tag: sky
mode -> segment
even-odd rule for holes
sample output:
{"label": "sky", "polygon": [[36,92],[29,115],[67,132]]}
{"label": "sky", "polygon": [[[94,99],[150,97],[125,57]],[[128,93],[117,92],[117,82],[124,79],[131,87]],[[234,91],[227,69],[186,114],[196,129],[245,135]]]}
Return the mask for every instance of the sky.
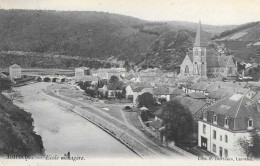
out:
{"label": "sky", "polygon": [[183,21],[198,22],[200,19],[203,24],[222,25],[230,25],[241,24],[254,21],[260,21],[260,0],[0,0],[0,7],[3,9],[39,9],[43,10],[45,9],[49,10],[92,11],[100,11],[126,15],[136,17],[141,19],[153,21]]}

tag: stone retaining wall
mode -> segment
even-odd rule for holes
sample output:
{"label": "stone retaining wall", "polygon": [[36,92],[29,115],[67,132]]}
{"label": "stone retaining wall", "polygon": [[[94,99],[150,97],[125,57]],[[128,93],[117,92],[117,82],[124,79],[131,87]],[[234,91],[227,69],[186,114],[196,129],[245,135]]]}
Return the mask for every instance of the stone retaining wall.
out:
{"label": "stone retaining wall", "polygon": [[[102,129],[121,142],[133,151],[138,155],[143,158],[146,158],[154,156],[154,157],[159,155],[151,149],[142,143],[120,129],[114,125],[108,122],[104,119],[97,116],[84,109],[84,114],[81,113],[83,109],[73,105],[64,101],[63,102],[63,103],[59,105],[71,111],[88,120]],[[59,100],[61,100],[51,96],[44,93],[46,96],[52,100],[54,99]]]}

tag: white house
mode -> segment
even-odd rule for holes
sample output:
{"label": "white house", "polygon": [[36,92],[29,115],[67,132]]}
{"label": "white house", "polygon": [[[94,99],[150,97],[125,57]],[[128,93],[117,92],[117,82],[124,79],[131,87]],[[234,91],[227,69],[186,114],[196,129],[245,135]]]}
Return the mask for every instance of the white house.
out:
{"label": "white house", "polygon": [[127,85],[125,89],[126,93],[125,95],[127,99],[133,98],[134,93],[132,88],[131,85]]}
{"label": "white house", "polygon": [[15,64],[9,67],[9,75],[11,80],[18,79],[22,77],[21,71],[21,67],[16,64]]}
{"label": "white house", "polygon": [[78,67],[80,68],[76,68],[75,71],[75,79],[79,79],[85,76],[86,75],[91,75],[91,73],[90,68],[84,67]]}
{"label": "white house", "polygon": [[245,153],[238,140],[245,138],[245,140],[249,140],[249,131],[253,129],[260,129],[260,113],[258,109],[258,105],[252,100],[241,94],[235,94],[230,97],[225,98],[210,106],[205,109],[203,113],[203,117],[199,120],[198,127],[198,146],[205,150],[210,152],[220,157],[226,158],[235,157],[246,157]]}

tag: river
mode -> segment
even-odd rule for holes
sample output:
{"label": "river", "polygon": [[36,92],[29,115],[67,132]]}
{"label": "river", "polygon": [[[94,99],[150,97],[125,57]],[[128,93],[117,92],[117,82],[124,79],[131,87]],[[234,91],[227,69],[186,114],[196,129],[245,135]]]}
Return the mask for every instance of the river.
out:
{"label": "river", "polygon": [[35,130],[37,134],[41,135],[46,155],[54,155],[63,156],[65,153],[70,152],[72,156],[80,156],[88,158],[121,157],[137,157],[137,155],[120,142],[113,137],[96,126],[87,120],[71,112],[60,106],[57,101],[51,101],[46,99],[40,94],[42,90],[52,83],[40,82],[42,83],[38,83],[29,85],[16,88],[13,90],[20,92],[22,96],[21,100],[14,101],[15,104],[21,107],[26,111],[32,113],[34,121]]}

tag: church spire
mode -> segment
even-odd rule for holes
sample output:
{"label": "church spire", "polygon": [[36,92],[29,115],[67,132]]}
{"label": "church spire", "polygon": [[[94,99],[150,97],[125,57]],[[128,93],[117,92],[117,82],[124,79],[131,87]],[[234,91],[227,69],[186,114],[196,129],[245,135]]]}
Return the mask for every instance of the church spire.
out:
{"label": "church spire", "polygon": [[206,41],[205,36],[201,27],[201,23],[199,20],[199,23],[196,36],[195,40],[194,47],[206,47],[207,46],[207,42]]}

